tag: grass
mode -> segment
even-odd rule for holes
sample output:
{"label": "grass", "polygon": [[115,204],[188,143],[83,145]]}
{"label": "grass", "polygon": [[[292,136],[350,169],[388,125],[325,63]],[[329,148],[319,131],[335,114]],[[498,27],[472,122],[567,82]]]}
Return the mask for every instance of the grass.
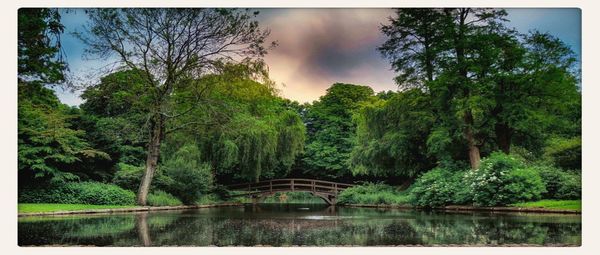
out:
{"label": "grass", "polygon": [[122,208],[126,208],[137,207],[133,205],[99,205],[77,204],[39,204],[23,203],[19,203],[18,206],[18,213],[32,213],[43,212],[66,211],[84,210],[97,209],[107,209]]}
{"label": "grass", "polygon": [[529,208],[540,208],[553,209],[570,210],[581,211],[581,200],[540,200],[540,201],[517,203],[510,206]]}

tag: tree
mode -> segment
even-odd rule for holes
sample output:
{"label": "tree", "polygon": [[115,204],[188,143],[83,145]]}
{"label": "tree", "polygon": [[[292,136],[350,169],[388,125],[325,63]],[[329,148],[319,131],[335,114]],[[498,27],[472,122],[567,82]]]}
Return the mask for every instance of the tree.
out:
{"label": "tree", "polygon": [[30,82],[36,82],[44,84],[54,84],[66,81],[64,73],[67,68],[66,64],[62,58],[60,40],[60,36],[64,30],[64,26],[60,22],[60,15],[57,9],[37,8],[22,8],[18,10],[18,66],[19,80]]}
{"label": "tree", "polygon": [[[123,67],[140,71],[144,81],[143,85],[149,99],[146,108],[148,113],[147,124],[149,132],[146,165],[138,193],[138,204],[145,205],[151,181],[158,164],[161,143],[170,130],[165,130],[168,123],[192,111],[197,105],[202,103],[203,93],[207,88],[196,82],[198,78],[217,67],[215,63],[220,59],[228,59],[263,56],[266,52],[263,42],[270,32],[261,30],[253,18],[259,13],[232,9],[99,9],[87,11],[90,21],[87,34],[80,34],[80,38],[88,45],[87,53],[104,57],[116,54]],[[186,102],[191,106],[187,109],[181,110],[173,104],[172,96],[183,89],[190,89],[194,92]]]}
{"label": "tree", "polygon": [[[212,123],[201,128],[187,126],[174,133],[168,140],[169,146],[165,146],[165,152],[182,145],[193,141],[199,145],[202,161],[210,164],[214,176],[223,183],[230,183],[234,181],[258,181],[263,178],[283,177],[287,175],[297,156],[303,151],[305,138],[305,128],[299,115],[289,106],[290,102],[278,97],[272,82],[256,77],[257,72],[267,76],[265,67],[250,65],[246,64],[228,64],[223,67],[223,73],[203,76],[199,82],[214,84],[206,99],[218,103],[204,108],[197,108],[189,115],[179,121],[174,121],[174,126],[179,126],[183,123],[202,121]],[[185,96],[185,93],[181,93],[176,97]]]}
{"label": "tree", "polygon": [[85,132],[74,127],[73,122],[75,115],[69,107],[61,103],[52,90],[46,86],[60,84],[65,81],[66,64],[61,57],[60,35],[63,31],[59,13],[57,9],[21,8],[18,14],[18,156],[19,181],[25,185],[32,185],[35,180],[45,184],[77,179],[86,173],[80,169],[72,167],[77,163],[89,158],[105,158],[109,155],[92,148],[84,139]]}
{"label": "tree", "polygon": [[423,89],[425,81],[433,81],[437,68],[437,61],[441,48],[442,38],[442,17],[440,9],[422,8],[405,8],[395,10],[396,16],[389,19],[390,24],[381,26],[381,32],[389,38],[378,49],[385,57],[389,59],[395,71],[400,73],[395,79],[398,85],[405,88],[419,87]]}
{"label": "tree", "polygon": [[[506,14],[504,10],[486,9],[456,8],[449,8],[440,10],[432,9],[425,10],[419,9],[397,11],[398,19],[391,19],[392,24],[382,27],[382,32],[390,37],[380,49],[390,60],[393,66],[401,73],[397,81],[406,82],[406,73],[411,77],[422,80],[418,84],[427,84],[426,88],[433,96],[433,100],[440,104],[435,108],[439,116],[446,115],[438,119],[438,125],[449,127],[453,130],[461,130],[467,148],[467,152],[472,168],[478,168],[480,159],[480,148],[482,141],[478,139],[485,130],[479,130],[480,104],[485,103],[477,93],[484,89],[486,83],[476,79],[484,78],[473,74],[479,70],[479,65],[475,64],[480,56],[481,44],[485,37],[480,35],[492,33],[502,30],[501,22]],[[429,23],[436,24],[433,26],[426,25]],[[454,116],[461,118],[458,122]],[[403,82],[400,86],[406,86]]]}
{"label": "tree", "polygon": [[304,167],[303,172],[311,176],[332,179],[350,175],[349,159],[354,143],[356,126],[352,121],[352,117],[355,111],[358,110],[361,103],[372,98],[374,93],[370,87],[358,85],[336,83],[327,89],[327,93],[311,106],[308,109],[305,118],[308,136],[305,153],[303,159]]}
{"label": "tree", "polygon": [[355,114],[354,119],[357,126],[357,143],[351,154],[351,168],[354,174],[359,174],[375,176],[400,177],[410,180],[424,171],[431,169],[436,163],[433,156],[429,156],[426,142],[435,120],[429,95],[417,89],[413,89],[396,93],[386,100],[377,100],[364,106]]}

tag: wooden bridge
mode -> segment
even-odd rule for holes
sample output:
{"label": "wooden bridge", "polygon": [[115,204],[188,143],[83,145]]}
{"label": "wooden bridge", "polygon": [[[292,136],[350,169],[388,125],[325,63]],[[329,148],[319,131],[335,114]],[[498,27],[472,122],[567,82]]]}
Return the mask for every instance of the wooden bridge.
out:
{"label": "wooden bridge", "polygon": [[229,197],[244,196],[252,197],[253,204],[262,201],[263,199],[272,195],[276,192],[308,192],[322,199],[329,205],[335,205],[337,201],[337,195],[345,189],[353,186],[354,185],[341,183],[309,179],[274,179],[251,183],[236,184],[227,186],[228,189],[234,191],[243,191],[242,193],[231,195]]}

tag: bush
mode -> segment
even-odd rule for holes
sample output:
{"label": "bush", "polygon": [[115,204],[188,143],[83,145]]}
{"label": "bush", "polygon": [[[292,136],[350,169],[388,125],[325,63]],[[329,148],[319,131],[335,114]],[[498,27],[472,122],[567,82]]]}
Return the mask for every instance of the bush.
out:
{"label": "bush", "polygon": [[[524,165],[521,161],[502,153],[493,153],[488,157],[482,160],[480,168],[476,170],[459,171],[442,168],[436,168],[424,174],[418,178],[411,188],[411,203],[416,206],[429,207],[438,207],[453,204],[472,204],[480,206],[489,206],[508,205],[513,203],[540,199],[542,194],[545,190],[545,185],[537,170]],[[564,185],[565,192],[572,190],[570,186]]]}
{"label": "bush", "polygon": [[217,195],[213,194],[207,194],[205,195],[200,195],[194,202],[194,204],[199,205],[214,204],[222,201]]}
{"label": "bush", "polygon": [[452,204],[461,204],[470,201],[470,194],[464,187],[461,182],[461,177],[464,175],[462,171],[454,172],[450,171],[444,168],[435,168],[418,178],[411,188],[411,202],[413,205],[425,207],[437,207]]}
{"label": "bush", "polygon": [[[111,182],[121,187],[132,191],[137,192],[144,170],[144,166],[136,166],[130,165],[123,163],[117,163],[117,170]],[[151,189],[164,190],[169,190],[169,186],[170,187],[175,184],[172,178],[164,175],[161,169],[157,169],[154,175],[151,185]]]}
{"label": "bush", "polygon": [[465,175],[465,179],[469,185],[473,203],[479,206],[492,206],[505,205],[538,199],[545,190],[544,184],[539,174],[535,169],[526,167],[519,161],[512,157],[502,153],[497,152],[492,154],[487,158],[482,160],[480,168],[473,171],[468,171]]}
{"label": "bush", "polygon": [[176,206],[184,204],[179,200],[179,199],[172,195],[168,193],[161,190],[156,190],[149,194],[147,198],[148,205],[153,206]]}
{"label": "bush", "polygon": [[546,192],[542,193],[543,198],[550,199],[581,199],[581,178],[580,174],[564,171],[558,168],[549,166],[536,166],[535,168],[539,173],[546,188]]}
{"label": "bush", "polygon": [[164,174],[173,180],[175,184],[169,186],[167,191],[175,195],[187,204],[193,204],[204,194],[209,193],[213,187],[213,179],[210,165],[206,163],[202,163],[199,158],[200,153],[196,145],[187,145],[182,147],[176,152],[161,166],[164,171]]}
{"label": "bush", "polygon": [[343,204],[404,204],[408,203],[408,196],[403,192],[398,192],[391,186],[383,184],[377,184],[367,183],[367,184],[355,186],[342,191],[337,198],[338,203]]}
{"label": "bush", "polygon": [[96,182],[73,182],[60,185],[48,187],[23,190],[19,191],[19,203],[51,203],[74,204],[112,205],[131,205],[135,204],[135,194],[131,191],[123,189],[115,185]]}
{"label": "bush", "polygon": [[569,139],[561,138],[557,138],[551,139],[545,149],[545,158],[550,161],[556,166],[563,169],[581,169],[581,137],[575,137]]}

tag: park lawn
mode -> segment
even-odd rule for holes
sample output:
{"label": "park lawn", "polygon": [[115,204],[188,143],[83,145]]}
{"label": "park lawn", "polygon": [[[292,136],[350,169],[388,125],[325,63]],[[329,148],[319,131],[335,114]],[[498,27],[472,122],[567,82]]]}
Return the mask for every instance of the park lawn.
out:
{"label": "park lawn", "polygon": [[568,210],[581,211],[581,200],[541,200],[539,201],[519,203],[513,204],[512,206],[527,208],[538,208],[555,209]]}
{"label": "park lawn", "polygon": [[18,213],[32,213],[43,212],[66,211],[84,210],[99,209],[105,209],[124,208],[128,208],[137,207],[134,205],[99,205],[77,204],[47,204],[25,203],[18,203]]}

